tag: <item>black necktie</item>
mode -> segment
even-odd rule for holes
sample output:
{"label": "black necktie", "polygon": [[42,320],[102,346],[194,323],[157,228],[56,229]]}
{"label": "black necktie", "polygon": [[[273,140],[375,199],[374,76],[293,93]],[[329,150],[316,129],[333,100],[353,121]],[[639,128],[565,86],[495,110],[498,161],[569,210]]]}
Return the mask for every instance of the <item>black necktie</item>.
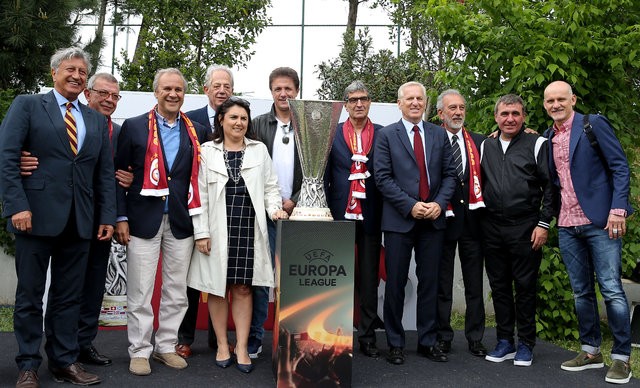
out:
{"label": "black necktie", "polygon": [[456,134],[452,135],[451,144],[454,163],[456,170],[458,176],[461,181],[463,180],[463,171],[462,164],[461,151],[460,147],[458,143],[458,138]]}

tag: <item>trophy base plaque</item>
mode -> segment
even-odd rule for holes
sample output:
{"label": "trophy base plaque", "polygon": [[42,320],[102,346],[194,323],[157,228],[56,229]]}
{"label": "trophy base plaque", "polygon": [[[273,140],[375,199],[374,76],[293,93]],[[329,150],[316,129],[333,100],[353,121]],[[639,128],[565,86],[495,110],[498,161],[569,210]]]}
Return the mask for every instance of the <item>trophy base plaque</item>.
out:
{"label": "trophy base plaque", "polygon": [[289,219],[295,221],[334,221],[329,208],[303,207],[295,207]]}

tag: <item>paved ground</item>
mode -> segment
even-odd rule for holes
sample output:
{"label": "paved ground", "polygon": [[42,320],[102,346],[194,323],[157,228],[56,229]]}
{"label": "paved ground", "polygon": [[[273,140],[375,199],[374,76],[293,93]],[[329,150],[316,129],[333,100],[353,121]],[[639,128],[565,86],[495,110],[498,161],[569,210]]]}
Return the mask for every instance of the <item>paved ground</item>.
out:
{"label": "paved ground", "polygon": [[[552,387],[561,388],[614,386],[603,381],[607,369],[589,370],[575,373],[562,371],[559,366],[561,362],[574,356],[571,352],[540,340],[534,351],[534,364],[530,367],[516,367],[510,362],[495,364],[474,357],[467,352],[464,336],[458,331],[453,344],[453,350],[448,363],[434,363],[416,354],[417,332],[407,332],[407,362],[401,366],[390,365],[383,359],[370,359],[356,352],[353,359],[353,387],[502,387]],[[263,356],[256,363],[256,369],[249,375],[242,374],[234,368],[220,369],[214,365],[214,355],[206,346],[206,332],[198,331],[194,349],[195,355],[189,359],[189,367],[181,371],[175,371],[151,360],[152,375],[144,377],[133,376],[128,371],[127,339],[125,331],[101,331],[95,345],[114,359],[114,365],[107,367],[94,367],[88,368],[102,377],[103,381],[100,387],[157,387],[239,387],[243,388],[276,386],[270,358],[271,344],[266,342]],[[17,371],[13,360],[17,347],[13,333],[0,333],[0,387],[14,387]],[[45,361],[40,369],[41,387],[71,387],[72,385],[55,383],[47,370]],[[487,329],[485,345],[494,346],[494,329]],[[385,343],[383,333],[379,332],[378,342],[383,348]],[[640,380],[633,379],[627,386],[640,387]],[[271,332],[266,332],[267,338],[271,340]]]}

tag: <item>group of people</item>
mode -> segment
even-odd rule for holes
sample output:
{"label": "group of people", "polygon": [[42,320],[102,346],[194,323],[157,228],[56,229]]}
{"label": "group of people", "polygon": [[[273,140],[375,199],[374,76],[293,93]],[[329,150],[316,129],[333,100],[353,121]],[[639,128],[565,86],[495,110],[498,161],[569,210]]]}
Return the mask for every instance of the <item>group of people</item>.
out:
{"label": "group of people", "polygon": [[[120,98],[117,80],[106,72],[91,76],[89,56],[77,47],[58,50],[50,59],[54,90],[45,94],[16,97],[0,127],[0,161],[3,214],[16,238],[17,286],[14,325],[18,346],[18,388],[37,387],[43,322],[42,306],[47,268],[52,269],[44,326],[49,370],[55,379],[85,386],[101,382],[100,377],[84,369],[84,364],[109,365],[111,361],[94,347],[111,237],[127,247],[127,329],[131,374],[144,376],[151,373],[150,358],[175,369],[186,369],[193,342],[200,295],[206,294],[209,317],[209,346],[216,350],[215,365],[249,373],[261,351],[270,289],[274,284],[275,221],[288,218],[297,203],[302,181],[300,162],[293,135],[288,100],[297,98],[300,78],[288,67],[275,68],[268,80],[274,103],[270,111],[252,119],[248,101],[233,95],[233,74],[227,67],[209,66],[203,88],[209,104],[186,114],[181,111],[188,83],[178,69],[159,69],[152,84],[157,104],[144,114],[125,120],[121,127],[110,120]],[[582,352],[560,367],[572,371],[603,367],[599,321],[594,285],[598,281],[615,341],[606,382],[629,382],[630,329],[628,305],[621,284],[621,237],[626,233],[625,218],[633,212],[629,204],[629,166],[607,118],[574,112],[576,98],[567,82],[555,81],[545,89],[544,106],[554,123],[542,137],[525,129],[526,108],[521,97],[505,94],[495,104],[494,117],[499,129],[496,136],[488,138],[465,129],[466,100],[456,89],[445,90],[436,100],[441,126],[423,120],[428,99],[423,84],[408,81],[397,90],[401,120],[384,128],[370,120],[371,96],[362,81],[353,81],[344,91],[344,107],[350,117],[338,126],[328,160],[325,181],[328,204],[335,220],[352,220],[356,227],[358,327],[359,350],[368,357],[380,357],[375,329],[384,328],[388,345],[387,362],[404,364],[405,333],[402,323],[405,289],[413,253],[416,262],[418,353],[433,361],[447,362],[454,333],[450,324],[455,253],[459,252],[466,297],[465,333],[470,353],[494,362],[509,360],[520,366],[531,366],[536,336],[535,311],[537,274],[552,218],[558,217],[560,247],[575,296]],[[483,272],[485,268],[491,287],[497,326],[497,346],[489,352],[482,343],[485,326]],[[386,280],[382,320],[377,313],[378,271],[384,234]],[[157,268],[161,270],[162,288],[155,340],[151,302]],[[235,344],[231,346],[227,334],[229,303],[236,329]],[[78,102],[79,94],[85,93],[89,107]]]}

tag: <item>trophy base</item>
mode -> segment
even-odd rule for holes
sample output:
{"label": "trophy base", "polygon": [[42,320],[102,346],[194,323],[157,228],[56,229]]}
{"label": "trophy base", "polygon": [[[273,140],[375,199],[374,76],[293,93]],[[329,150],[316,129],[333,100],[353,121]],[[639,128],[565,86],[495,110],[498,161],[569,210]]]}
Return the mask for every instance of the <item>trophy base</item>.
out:
{"label": "trophy base", "polygon": [[295,207],[289,219],[296,221],[334,221],[329,208],[322,208],[300,207]]}

